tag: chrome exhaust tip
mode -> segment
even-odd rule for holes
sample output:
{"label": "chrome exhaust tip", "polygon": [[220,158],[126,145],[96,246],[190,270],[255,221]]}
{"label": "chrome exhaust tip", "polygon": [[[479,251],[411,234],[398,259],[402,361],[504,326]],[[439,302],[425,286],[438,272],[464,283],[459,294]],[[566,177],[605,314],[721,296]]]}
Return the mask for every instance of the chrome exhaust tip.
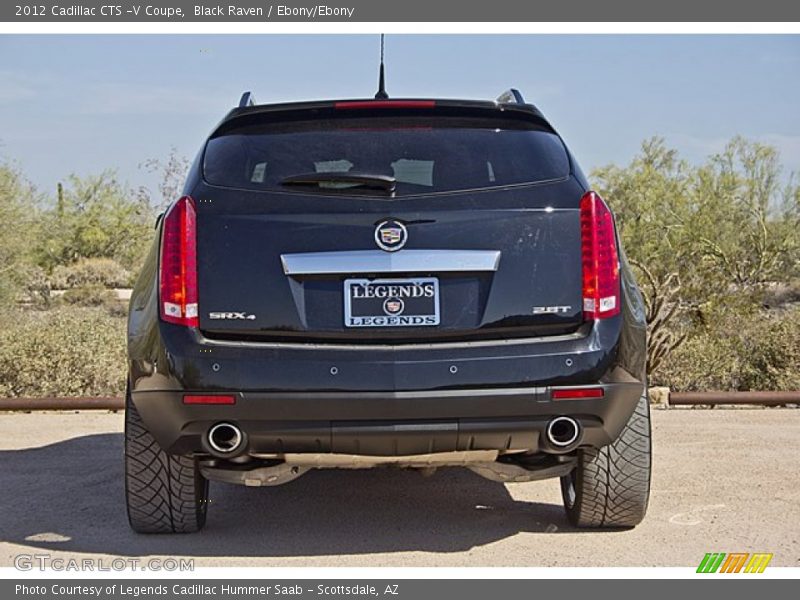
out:
{"label": "chrome exhaust tip", "polygon": [[215,425],[208,430],[207,439],[210,448],[222,455],[234,455],[243,446],[244,436],[241,430],[235,425],[223,422]]}
{"label": "chrome exhaust tip", "polygon": [[546,431],[546,437],[548,442],[553,446],[561,449],[566,448],[576,443],[580,435],[581,429],[579,424],[575,419],[565,416],[561,416],[553,419],[547,424]]}

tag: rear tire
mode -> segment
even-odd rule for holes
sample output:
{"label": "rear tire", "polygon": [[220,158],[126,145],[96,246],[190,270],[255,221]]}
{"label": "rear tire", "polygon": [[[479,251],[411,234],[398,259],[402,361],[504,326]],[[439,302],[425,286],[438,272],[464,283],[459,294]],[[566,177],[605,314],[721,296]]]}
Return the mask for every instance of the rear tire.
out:
{"label": "rear tire", "polygon": [[201,475],[195,458],[171,455],[164,452],[146,428],[132,400],[129,388],[126,393],[125,428],[125,473],[127,512],[131,528],[138,533],[186,533],[199,531],[205,524],[208,499],[208,481]]}
{"label": "rear tire", "polygon": [[568,475],[561,478],[561,490],[567,516],[571,524],[578,527],[613,528],[630,528],[640,523],[644,518],[648,504],[651,475],[651,430],[648,398],[646,392],[640,399],[635,410],[619,436],[611,445],[598,449],[579,449],[577,467]]}

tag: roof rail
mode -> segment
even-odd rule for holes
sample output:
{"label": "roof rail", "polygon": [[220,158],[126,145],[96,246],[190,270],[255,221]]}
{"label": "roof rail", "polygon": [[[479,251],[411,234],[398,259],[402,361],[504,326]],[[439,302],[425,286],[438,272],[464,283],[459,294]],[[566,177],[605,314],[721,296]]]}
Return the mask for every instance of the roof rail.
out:
{"label": "roof rail", "polygon": [[239,102],[238,107],[241,108],[253,106],[256,104],[255,99],[251,91],[247,91],[242,94]]}
{"label": "roof rail", "polygon": [[499,96],[497,97],[496,102],[503,104],[526,104],[526,103],[520,91],[514,88],[510,88],[510,89],[504,92]]}

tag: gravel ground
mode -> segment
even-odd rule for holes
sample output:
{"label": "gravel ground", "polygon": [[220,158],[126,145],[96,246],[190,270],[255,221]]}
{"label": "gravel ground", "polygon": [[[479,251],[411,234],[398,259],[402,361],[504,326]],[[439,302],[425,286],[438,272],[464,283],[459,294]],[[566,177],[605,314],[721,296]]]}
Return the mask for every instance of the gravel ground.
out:
{"label": "gravel ground", "polygon": [[196,566],[696,566],[706,552],[774,552],[773,566],[800,566],[800,486],[798,482],[800,411],[787,409],[717,410],[654,410],[654,474],[650,508],[645,521],[634,530],[617,532],[579,531],[570,527],[564,517],[557,480],[507,485],[486,481],[466,470],[444,469],[429,477],[398,470],[313,472],[284,487],[255,489],[212,483],[209,523],[203,533],[185,536],[140,536],[128,530],[123,497],[121,413],[76,413],[0,414],[0,566],[12,566],[14,555],[48,553],[55,557],[193,556]]}

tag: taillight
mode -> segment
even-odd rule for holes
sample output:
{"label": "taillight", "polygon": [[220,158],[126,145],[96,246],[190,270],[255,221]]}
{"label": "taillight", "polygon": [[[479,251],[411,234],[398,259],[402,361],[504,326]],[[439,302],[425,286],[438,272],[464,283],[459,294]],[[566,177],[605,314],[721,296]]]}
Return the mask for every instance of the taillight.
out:
{"label": "taillight", "polygon": [[619,261],[612,213],[604,201],[597,193],[590,191],[583,196],[580,202],[580,215],[583,277],[583,311],[585,319],[602,319],[617,315],[620,310],[620,290]]}
{"label": "taillight", "polygon": [[162,235],[160,270],[160,315],[164,321],[190,327],[198,327],[198,298],[196,244],[196,213],[194,201],[191,197],[185,196],[179,199],[169,210],[164,219]]}

